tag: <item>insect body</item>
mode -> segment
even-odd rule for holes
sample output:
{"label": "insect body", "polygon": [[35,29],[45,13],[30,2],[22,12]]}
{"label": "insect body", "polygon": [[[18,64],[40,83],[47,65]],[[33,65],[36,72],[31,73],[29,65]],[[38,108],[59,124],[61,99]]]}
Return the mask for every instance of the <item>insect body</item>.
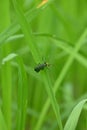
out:
{"label": "insect body", "polygon": [[45,62],[43,64],[39,64],[33,69],[37,72],[39,72],[39,71],[44,69],[44,68],[49,66],[51,64],[49,64]]}

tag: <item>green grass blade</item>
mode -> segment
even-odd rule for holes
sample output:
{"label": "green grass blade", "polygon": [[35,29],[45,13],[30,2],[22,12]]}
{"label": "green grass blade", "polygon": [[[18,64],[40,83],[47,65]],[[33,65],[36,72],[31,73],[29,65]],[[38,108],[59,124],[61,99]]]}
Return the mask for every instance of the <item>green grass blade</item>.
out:
{"label": "green grass blade", "polygon": [[[12,74],[11,76],[12,72],[11,68],[10,63],[8,63],[6,64],[1,66],[1,77],[0,75],[1,79],[0,81],[2,92],[2,96],[3,104],[2,106],[3,112],[7,126],[9,130],[11,130],[11,121],[12,115],[11,111],[12,99]],[[10,24],[10,12],[9,7],[10,1],[8,0],[2,0],[4,1],[0,1],[0,33],[6,29]],[[2,58],[9,54],[11,50],[11,49],[10,45],[9,45],[2,47],[0,51],[0,60],[4,59]]]}
{"label": "green grass blade", "polygon": [[27,78],[25,70],[22,59],[20,57],[16,57],[18,65],[18,75],[19,79],[18,88],[18,98],[17,96],[18,100],[18,104],[17,117],[17,125],[16,129],[19,130],[24,130],[25,129],[25,125],[26,113],[27,107],[28,93],[28,89]]}
{"label": "green grass blade", "polygon": [[17,104],[18,102],[17,111],[17,122],[16,129],[19,130],[24,130],[25,128],[25,123],[26,115],[27,107],[28,93],[28,83],[27,85],[28,81],[27,83],[27,77],[24,65],[22,60],[21,57],[20,57],[17,55],[13,53],[10,54],[2,60],[2,63],[3,65],[8,62],[14,59],[15,57],[16,59],[16,61],[18,65],[18,77],[19,81],[18,88],[18,93],[17,91],[18,95],[17,97],[18,101]]}
{"label": "green grass blade", "polygon": [[76,127],[81,113],[84,105],[87,101],[87,99],[83,99],[85,100],[80,101],[73,109],[65,125],[64,130],[75,130]]}
{"label": "green grass blade", "polygon": [[[49,96],[50,100],[51,103],[56,116],[58,124],[60,130],[63,130],[62,121],[61,120],[60,109],[58,104],[56,100],[56,98],[54,94],[51,81],[50,77],[47,73],[43,72],[42,77],[44,81],[45,87],[45,88]],[[35,129],[36,130],[36,126]]]}
{"label": "green grass blade", "polygon": [[14,7],[17,14],[17,17],[19,21],[22,28],[22,30],[25,36],[26,42],[27,42],[32,53],[33,57],[37,64],[38,63],[39,63],[41,58],[37,48],[36,44],[33,39],[33,37],[31,33],[31,28],[29,23],[28,25],[28,23],[19,5],[20,4],[16,4],[18,3],[14,0],[13,1]]}
{"label": "green grass blade", "polygon": [[0,108],[0,130],[8,130],[6,125],[4,117],[2,112]]}

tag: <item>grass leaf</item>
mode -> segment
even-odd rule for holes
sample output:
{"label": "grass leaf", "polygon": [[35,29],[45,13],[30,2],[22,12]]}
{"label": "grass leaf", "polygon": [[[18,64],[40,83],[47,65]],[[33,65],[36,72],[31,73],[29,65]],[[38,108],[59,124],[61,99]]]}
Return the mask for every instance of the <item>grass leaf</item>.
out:
{"label": "grass leaf", "polygon": [[75,130],[76,128],[76,126],[77,124],[81,113],[84,105],[87,101],[87,99],[83,99],[85,100],[80,101],[74,108],[71,113],[65,125],[64,130]]}
{"label": "grass leaf", "polygon": [[2,112],[0,108],[0,130],[8,130],[6,125],[4,117]]}

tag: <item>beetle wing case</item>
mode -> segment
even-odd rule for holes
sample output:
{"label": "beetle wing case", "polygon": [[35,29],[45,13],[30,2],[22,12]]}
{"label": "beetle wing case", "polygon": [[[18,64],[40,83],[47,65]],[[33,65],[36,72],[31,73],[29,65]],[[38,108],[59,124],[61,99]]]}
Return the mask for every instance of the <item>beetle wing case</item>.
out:
{"label": "beetle wing case", "polygon": [[44,68],[49,66],[51,64],[49,64],[45,62],[43,64],[39,64],[33,69],[37,72],[39,72],[39,71],[44,69]]}

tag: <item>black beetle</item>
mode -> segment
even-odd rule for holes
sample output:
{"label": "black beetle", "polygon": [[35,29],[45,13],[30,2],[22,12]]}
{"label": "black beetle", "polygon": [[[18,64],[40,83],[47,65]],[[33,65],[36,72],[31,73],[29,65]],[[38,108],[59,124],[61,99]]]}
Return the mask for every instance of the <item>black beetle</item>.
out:
{"label": "black beetle", "polygon": [[39,64],[33,69],[37,72],[39,72],[39,71],[44,69],[44,68],[49,66],[50,64],[46,62],[42,63],[44,64]]}

